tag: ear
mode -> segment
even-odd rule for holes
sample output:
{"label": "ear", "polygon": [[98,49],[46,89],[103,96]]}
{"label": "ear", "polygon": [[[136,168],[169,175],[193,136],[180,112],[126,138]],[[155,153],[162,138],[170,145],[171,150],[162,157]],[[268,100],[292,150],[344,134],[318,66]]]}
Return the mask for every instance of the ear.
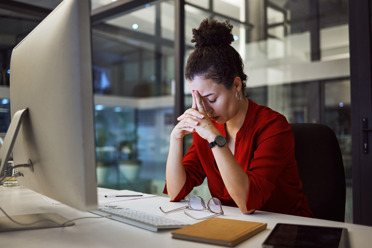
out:
{"label": "ear", "polygon": [[237,92],[240,92],[242,88],[242,83],[241,78],[237,76],[237,77],[234,78],[233,86],[234,86]]}

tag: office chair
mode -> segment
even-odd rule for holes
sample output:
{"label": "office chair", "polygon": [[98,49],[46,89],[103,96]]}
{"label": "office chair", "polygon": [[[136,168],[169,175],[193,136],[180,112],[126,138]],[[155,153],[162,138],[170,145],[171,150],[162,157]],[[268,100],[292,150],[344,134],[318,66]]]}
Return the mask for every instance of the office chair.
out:
{"label": "office chair", "polygon": [[345,217],[345,200],[346,190],[345,175],[342,157],[338,141],[333,131],[328,127],[321,124],[306,123],[302,124],[290,124],[295,137],[295,155],[298,166],[300,178],[303,184],[303,192],[307,197],[309,202],[309,206],[316,218],[318,218],[343,222]]}

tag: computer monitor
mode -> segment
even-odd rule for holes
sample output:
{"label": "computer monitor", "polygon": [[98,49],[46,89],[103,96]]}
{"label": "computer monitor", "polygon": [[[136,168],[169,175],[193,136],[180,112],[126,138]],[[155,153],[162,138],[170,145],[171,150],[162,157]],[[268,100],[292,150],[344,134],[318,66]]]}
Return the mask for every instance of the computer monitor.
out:
{"label": "computer monitor", "polygon": [[12,151],[17,174],[22,175],[16,178],[20,184],[55,200],[80,210],[91,210],[97,208],[97,195],[95,149],[93,92],[91,47],[90,0],[64,0],[23,40],[15,47],[11,55],[10,78],[10,90],[11,112],[14,116],[4,141],[0,154],[0,177],[4,176],[8,159]]}

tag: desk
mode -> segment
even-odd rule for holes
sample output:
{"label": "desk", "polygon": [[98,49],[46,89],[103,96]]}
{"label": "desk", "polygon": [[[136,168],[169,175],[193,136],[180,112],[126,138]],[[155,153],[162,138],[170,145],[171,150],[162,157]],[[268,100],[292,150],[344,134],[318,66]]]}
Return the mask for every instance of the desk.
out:
{"label": "desk", "polygon": [[[168,248],[197,247],[213,247],[212,245],[172,239],[169,231],[164,231],[156,233],[141,229],[115,221],[104,218],[96,218],[92,219],[84,219],[75,221],[75,225],[70,227],[11,232],[0,233],[0,247],[25,247],[30,248],[51,247],[55,248],[92,247],[118,247],[122,248],[127,247],[149,247],[153,248],[160,247]],[[345,227],[349,230],[349,236],[351,247],[371,247],[372,239],[372,227],[331,221],[286,215],[260,211],[256,211],[253,215],[243,215],[238,208],[228,207],[223,207],[225,213],[224,218],[228,218],[268,223],[268,229],[260,233],[235,247],[261,247],[262,243],[276,224],[280,222],[285,223],[291,223],[326,226]],[[0,206],[4,209],[11,215],[45,212],[56,212],[68,219],[86,216],[97,216],[87,212],[82,212],[61,204],[55,205],[45,200],[41,195],[22,187],[7,188],[0,186]],[[162,215],[158,207],[165,206],[170,208],[177,207],[187,203],[170,203],[167,197],[156,196],[151,198],[144,198],[139,200],[125,201],[119,203],[121,205],[138,209],[157,214]],[[166,215],[170,218],[186,218],[182,211]],[[195,222],[189,218],[190,223]]]}

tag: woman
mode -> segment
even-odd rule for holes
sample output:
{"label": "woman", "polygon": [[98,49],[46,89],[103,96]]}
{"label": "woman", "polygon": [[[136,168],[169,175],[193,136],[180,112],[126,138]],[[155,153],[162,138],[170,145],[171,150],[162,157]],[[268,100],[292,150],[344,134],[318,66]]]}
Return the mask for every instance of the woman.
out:
{"label": "woman", "polygon": [[[245,214],[260,210],[304,216],[312,216],[306,198],[302,192],[302,185],[298,174],[298,170],[294,155],[294,137],[289,125],[284,116],[266,107],[260,106],[250,100],[244,95],[245,83],[247,77],[244,73],[242,59],[235,49],[230,45],[233,40],[232,27],[228,22],[221,22],[205,19],[200,25],[199,29],[193,29],[193,37],[192,42],[196,42],[195,49],[188,59],[185,71],[187,84],[192,93],[193,100],[192,107],[184,112],[178,119],[179,123],[175,127],[170,136],[170,146],[166,169],[166,186],[164,192],[168,194],[172,201],[179,201],[192,191],[193,187],[200,185],[207,176],[211,195],[220,199],[223,205],[236,206]],[[183,139],[185,135],[193,132],[193,143],[187,153],[183,157]]]}

